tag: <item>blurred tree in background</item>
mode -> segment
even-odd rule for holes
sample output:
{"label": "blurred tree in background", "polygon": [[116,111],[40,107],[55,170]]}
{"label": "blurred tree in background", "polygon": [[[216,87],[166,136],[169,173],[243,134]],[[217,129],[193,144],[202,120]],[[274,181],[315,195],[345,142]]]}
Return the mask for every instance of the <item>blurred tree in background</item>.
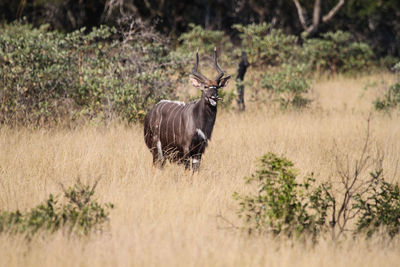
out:
{"label": "blurred tree in background", "polygon": [[[307,98],[311,76],[321,74],[335,75],[339,73],[356,74],[374,71],[380,68],[391,68],[400,60],[400,0],[280,0],[276,1],[248,0],[192,0],[63,0],[0,0],[0,124],[33,124],[89,121],[98,120],[107,122],[117,118],[131,122],[141,121],[147,110],[161,99],[192,98],[180,90],[189,74],[195,51],[199,51],[205,69],[212,61],[209,52],[217,46],[224,68],[235,69],[243,52],[247,54],[254,78],[244,82],[255,91],[250,101],[278,103],[282,109],[306,107],[311,100]],[[396,84],[377,102],[379,107],[397,107]],[[234,92],[222,91],[224,99],[223,109],[229,107],[235,97]]]}
{"label": "blurred tree in background", "polygon": [[89,30],[102,24],[116,25],[118,19],[127,15],[146,20],[150,20],[161,33],[168,34],[176,43],[181,34],[189,30],[191,24],[199,25],[208,30],[218,30],[223,31],[231,37],[234,43],[238,42],[238,32],[231,26],[237,24],[246,25],[252,23],[270,23],[274,28],[278,28],[289,34],[299,35],[304,31],[315,37],[327,32],[340,30],[350,32],[359,41],[367,42],[379,56],[385,55],[400,56],[400,1],[394,0],[283,0],[274,1],[268,0],[219,0],[215,1],[207,0],[75,0],[0,0],[0,21],[9,22],[19,19],[23,19],[36,26],[47,23],[54,29],[69,32],[85,27]]}

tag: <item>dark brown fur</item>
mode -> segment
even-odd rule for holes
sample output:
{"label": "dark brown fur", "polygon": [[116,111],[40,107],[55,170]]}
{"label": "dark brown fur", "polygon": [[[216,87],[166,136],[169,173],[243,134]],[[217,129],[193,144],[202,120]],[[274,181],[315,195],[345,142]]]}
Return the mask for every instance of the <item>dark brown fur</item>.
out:
{"label": "dark brown fur", "polygon": [[212,133],[217,113],[218,93],[219,88],[226,86],[230,76],[223,77],[224,74],[218,65],[216,51],[214,51],[214,63],[219,75],[213,80],[209,80],[199,72],[197,71],[198,63],[198,56],[196,53],[196,63],[191,75],[191,79],[194,86],[202,90],[202,95],[199,100],[186,104],[182,102],[163,100],[158,103],[146,114],[144,124],[144,131],[145,143],[150,150],[153,156],[153,164],[162,167],[167,159],[171,161],[181,163],[185,165],[185,169],[189,169],[190,165],[190,158],[192,162],[193,171],[198,171],[200,166],[201,157],[204,152]]}

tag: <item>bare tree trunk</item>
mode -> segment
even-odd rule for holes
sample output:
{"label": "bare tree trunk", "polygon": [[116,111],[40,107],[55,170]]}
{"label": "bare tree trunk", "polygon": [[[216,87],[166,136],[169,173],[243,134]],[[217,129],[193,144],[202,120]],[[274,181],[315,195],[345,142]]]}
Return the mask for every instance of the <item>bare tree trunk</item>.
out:
{"label": "bare tree trunk", "polygon": [[307,23],[306,13],[301,6],[298,0],[293,0],[294,3],[296,7],[300,22],[305,32],[309,33],[310,34],[317,32],[320,22],[325,23],[331,20],[338,11],[344,4],[346,0],[339,0],[337,4],[325,15],[321,17],[321,0],[315,0],[314,5],[312,23],[308,26]]}
{"label": "bare tree trunk", "polygon": [[237,100],[239,111],[241,112],[245,111],[244,93],[244,89],[243,80],[248,67],[250,65],[248,61],[246,52],[242,51],[241,61],[240,62],[239,61],[237,79],[236,77],[237,84],[238,100]]}
{"label": "bare tree trunk", "polygon": [[321,0],[315,0],[313,13],[313,17],[312,24],[314,28],[313,27],[313,32],[316,32],[318,28],[320,22],[321,6]]}

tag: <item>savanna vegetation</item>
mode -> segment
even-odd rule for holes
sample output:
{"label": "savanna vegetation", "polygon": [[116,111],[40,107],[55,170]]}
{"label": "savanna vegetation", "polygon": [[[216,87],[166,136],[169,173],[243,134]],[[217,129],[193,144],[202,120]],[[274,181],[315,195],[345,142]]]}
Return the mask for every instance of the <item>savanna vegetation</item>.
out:
{"label": "savanna vegetation", "polygon": [[[232,195],[258,197],[258,171],[268,171],[269,165],[258,165],[258,159],[268,152],[274,153],[276,161],[283,158],[293,163],[292,176],[282,176],[297,184],[305,184],[312,173],[315,183],[310,183],[312,189],[326,183],[335,187],[335,196],[339,204],[342,196],[341,167],[349,167],[352,173],[363,152],[370,113],[370,139],[367,151],[370,163],[383,156],[382,166],[384,180],[394,186],[398,183],[399,117],[395,112],[389,116],[385,113],[375,112],[371,103],[383,90],[378,86],[365,91],[364,86],[369,83],[394,82],[395,76],[385,73],[357,78],[338,76],[333,79],[322,79],[314,83],[310,98],[315,99],[306,111],[272,109],[260,104],[249,102],[246,112],[239,114],[233,111],[223,110],[219,112],[212,140],[204,156],[202,167],[197,177],[186,176],[181,166],[169,164],[161,171],[154,171],[151,166],[151,155],[143,142],[143,130],[141,125],[116,122],[106,125],[85,125],[72,129],[56,127],[48,128],[2,127],[0,136],[1,200],[2,211],[28,213],[49,199],[50,194],[57,196],[61,207],[70,201],[64,197],[64,188],[73,187],[79,177],[82,184],[92,186],[100,178],[92,198],[101,205],[112,203],[115,208],[108,210],[108,220],[89,231],[88,235],[69,233],[69,224],[51,232],[42,227],[30,238],[4,230],[0,235],[2,266],[38,265],[44,266],[63,265],[145,265],[202,266],[206,265],[305,266],[347,266],[372,265],[393,266],[399,262],[398,247],[398,234],[391,237],[384,221],[377,227],[365,227],[374,231],[369,238],[367,230],[355,236],[349,230],[358,230],[358,219],[348,221],[344,232],[333,242],[330,226],[331,216],[327,217],[324,225],[318,224],[316,235],[287,235],[298,220],[282,225],[282,234],[272,231],[268,224],[258,227],[245,219],[240,202]],[[376,193],[377,203],[389,203],[380,199],[393,199],[392,205],[370,205],[372,212],[396,209],[396,196],[390,188],[385,196]],[[358,182],[369,181],[377,166],[369,164],[360,174]],[[301,201],[308,195],[296,195],[277,203],[280,207]],[[277,182],[274,191],[280,195],[288,191]],[[254,175],[255,180],[247,185],[245,178]],[[388,216],[396,216],[396,212],[384,212]],[[283,217],[277,217],[276,223],[282,222]]]}
{"label": "savanna vegetation", "polygon": [[[187,11],[185,24],[166,16],[168,4],[161,1],[157,10],[149,7],[154,1],[102,1],[98,4],[68,1],[22,1],[17,5],[0,4],[0,9],[15,10],[15,16],[3,15],[0,28],[0,266],[76,266],[328,266],[394,266],[400,264],[400,195],[398,170],[400,145],[400,84],[398,52],[378,45],[370,36],[376,27],[383,27],[382,17],[392,15],[396,0],[378,4],[366,2],[357,14],[351,12],[358,4],[353,1],[329,1],[321,7],[320,21],[305,20],[305,14],[317,8],[320,1],[293,1],[293,12],[283,12],[279,23],[272,17],[275,13],[258,6],[257,1],[238,3],[236,12],[244,12],[249,17],[230,21],[217,10],[224,10],[225,3],[206,14],[219,19],[198,24],[197,15]],[[202,73],[214,77],[211,54],[214,47],[218,49],[220,65],[233,77],[229,86],[219,93],[222,98],[213,135],[204,157],[200,173],[195,176],[185,175],[181,166],[169,164],[162,170],[152,169],[151,156],[144,143],[142,121],[147,111],[161,99],[189,101],[199,97],[200,92],[190,86],[187,78],[193,66],[195,52],[199,50]],[[243,81],[235,79],[239,61],[245,52],[250,63]],[[246,112],[238,112],[236,88],[245,87]],[[67,13],[80,8],[81,12],[70,15],[64,20],[55,16],[63,11]],[[386,28],[397,29],[398,20],[385,24]],[[363,32],[366,16],[372,14],[368,28]],[[283,2],[270,9],[277,12],[283,9]],[[185,11],[177,4],[171,13]],[[87,18],[91,11],[99,20]],[[295,18],[301,22],[295,27],[291,21]]]}

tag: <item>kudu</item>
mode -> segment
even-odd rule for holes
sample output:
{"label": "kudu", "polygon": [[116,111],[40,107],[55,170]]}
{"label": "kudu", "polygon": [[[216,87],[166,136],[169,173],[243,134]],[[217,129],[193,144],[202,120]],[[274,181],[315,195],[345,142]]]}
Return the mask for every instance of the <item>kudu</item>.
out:
{"label": "kudu", "polygon": [[153,164],[157,167],[163,167],[166,159],[176,162],[184,164],[186,170],[190,170],[190,160],[192,159],[193,173],[199,170],[201,158],[211,137],[217,113],[217,104],[220,99],[218,95],[218,90],[226,86],[230,77],[229,75],[225,76],[217,61],[217,53],[215,48],[213,58],[214,66],[218,73],[214,80],[210,80],[198,71],[199,57],[196,52],[196,62],[193,68],[190,77],[193,86],[202,91],[201,98],[195,101],[188,103],[167,100],[163,100],[158,103],[146,114],[144,122],[144,134],[145,142],[153,157]]}

